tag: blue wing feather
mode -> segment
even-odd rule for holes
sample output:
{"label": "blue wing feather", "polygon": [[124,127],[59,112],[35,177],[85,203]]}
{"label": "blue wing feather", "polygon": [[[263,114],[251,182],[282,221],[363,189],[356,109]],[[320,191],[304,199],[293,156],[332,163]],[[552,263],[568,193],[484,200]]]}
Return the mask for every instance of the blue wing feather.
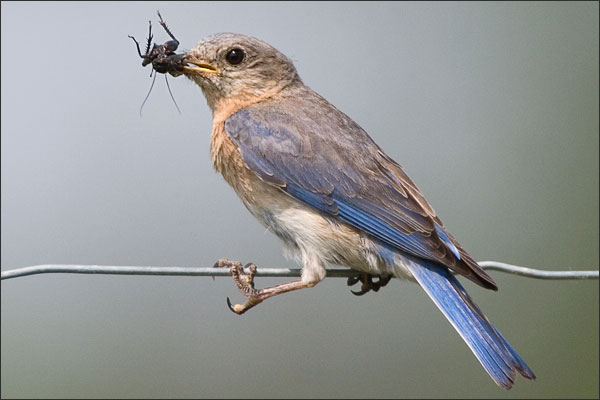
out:
{"label": "blue wing feather", "polygon": [[[362,129],[356,125],[352,126],[354,136],[332,140],[321,133],[334,118],[324,120],[310,127],[311,120],[304,118],[300,127],[289,119],[289,115],[277,110],[265,112],[251,107],[236,112],[225,121],[226,132],[237,145],[246,164],[265,181],[275,184],[291,195],[319,210],[339,217],[346,222],[364,230],[380,240],[410,254],[441,263],[487,287],[495,288],[493,281],[468,258],[465,263],[461,263],[462,257],[460,252],[443,228],[439,220],[423,209],[422,203],[411,196],[391,169],[385,167],[385,158],[374,160],[373,154],[382,154]],[[355,152],[351,153],[343,146],[347,141]],[[306,151],[317,147],[319,151]],[[412,182],[407,182],[412,188]]]}
{"label": "blue wing feather", "polygon": [[444,243],[452,252],[456,257],[459,261],[461,257],[459,252],[455,245],[452,243],[447,234],[443,228],[436,224],[435,229],[438,234],[440,238]]}
{"label": "blue wing feather", "polygon": [[288,193],[294,197],[300,200],[321,211],[325,212],[329,214],[334,214],[337,210],[336,206],[331,199],[324,195],[307,190],[297,185],[293,184],[287,184],[284,189]]}
{"label": "blue wing feather", "polygon": [[338,206],[338,216],[346,222],[357,227],[374,236],[380,240],[410,254],[432,257],[435,255],[419,240],[419,236],[415,235],[410,235],[404,234],[392,228],[388,225],[377,219],[355,208],[343,201],[335,199],[335,202]]}

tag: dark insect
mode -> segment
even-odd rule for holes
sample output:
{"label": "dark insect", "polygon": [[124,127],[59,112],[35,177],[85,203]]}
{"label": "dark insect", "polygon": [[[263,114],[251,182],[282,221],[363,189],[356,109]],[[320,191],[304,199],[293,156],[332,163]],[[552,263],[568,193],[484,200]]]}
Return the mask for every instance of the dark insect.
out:
{"label": "dark insect", "polygon": [[[183,67],[187,64],[184,61],[186,53],[176,54],[175,52],[179,46],[179,42],[170,31],[159,12],[157,11],[159,22],[172,40],[170,40],[161,45],[154,43],[151,50],[150,48],[153,38],[151,21],[149,21],[149,32],[147,40],[146,51],[142,54],[139,43],[132,35],[127,36],[134,41],[139,55],[142,59],[142,66],[152,65],[151,77],[154,71],[164,74],[169,73],[177,77],[183,71]],[[157,75],[155,74],[149,91],[140,108],[140,115],[141,115],[143,107],[151,92]],[[179,113],[181,113],[170,89],[166,75],[165,77],[166,84],[172,99]]]}

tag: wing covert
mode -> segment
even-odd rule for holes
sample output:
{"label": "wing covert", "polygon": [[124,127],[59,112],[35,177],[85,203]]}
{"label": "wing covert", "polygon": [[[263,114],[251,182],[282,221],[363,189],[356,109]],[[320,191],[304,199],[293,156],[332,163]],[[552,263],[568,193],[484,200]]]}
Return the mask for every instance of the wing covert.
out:
{"label": "wing covert", "polygon": [[[398,164],[388,157],[354,121],[321,98],[302,99],[304,107],[298,107],[296,98],[293,116],[285,108],[271,104],[267,107],[259,103],[233,113],[225,122],[226,133],[237,146],[244,161],[251,170],[264,181],[274,185],[299,200],[327,214],[339,217],[347,223],[404,252],[439,263],[464,275],[482,286],[495,289],[495,283],[476,263],[444,228],[442,223],[414,184]],[[330,112],[323,112],[324,105]]]}

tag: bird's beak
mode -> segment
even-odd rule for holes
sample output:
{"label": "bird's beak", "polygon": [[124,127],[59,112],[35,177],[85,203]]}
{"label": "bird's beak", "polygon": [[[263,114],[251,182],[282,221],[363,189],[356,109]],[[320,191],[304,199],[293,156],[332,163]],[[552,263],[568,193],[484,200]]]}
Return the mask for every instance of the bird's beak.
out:
{"label": "bird's beak", "polygon": [[217,68],[211,64],[205,63],[198,61],[193,58],[188,56],[185,60],[186,63],[192,65],[187,65],[183,67],[183,74],[196,75],[199,73],[202,74],[212,74],[217,73]]}

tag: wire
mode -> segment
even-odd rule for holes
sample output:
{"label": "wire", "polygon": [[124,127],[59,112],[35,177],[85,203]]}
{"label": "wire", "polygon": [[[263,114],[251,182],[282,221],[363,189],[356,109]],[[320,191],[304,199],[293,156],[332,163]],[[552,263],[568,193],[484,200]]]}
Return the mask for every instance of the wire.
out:
{"label": "wire", "polygon": [[[209,276],[213,277],[230,276],[229,270],[224,268],[189,267],[169,266],[164,267],[150,266],[114,266],[46,264],[1,271],[1,280],[9,279],[31,275],[49,273],[105,274],[118,275],[151,275],[174,276]],[[492,261],[483,261],[478,264],[485,270],[493,270],[536,279],[565,280],[599,280],[599,270],[577,271],[553,271],[534,269]],[[256,277],[299,277],[302,269],[274,268],[258,268]],[[349,269],[328,269],[326,277],[346,277],[357,276],[359,272]]]}

